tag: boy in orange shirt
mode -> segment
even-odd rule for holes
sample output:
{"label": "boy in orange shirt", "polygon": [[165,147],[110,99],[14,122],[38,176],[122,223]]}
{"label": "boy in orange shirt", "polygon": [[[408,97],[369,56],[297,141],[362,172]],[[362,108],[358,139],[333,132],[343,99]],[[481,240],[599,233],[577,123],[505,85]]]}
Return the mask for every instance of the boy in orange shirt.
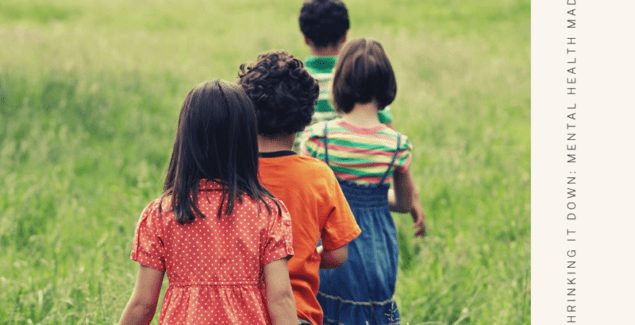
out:
{"label": "boy in orange shirt", "polygon": [[[241,65],[239,83],[253,101],[256,111],[258,127],[259,163],[259,173],[262,184],[286,205],[292,218],[294,256],[289,262],[290,279],[295,297],[298,317],[301,324],[322,324],[323,314],[316,297],[319,286],[319,268],[336,268],[347,260],[347,245],[361,233],[335,176],[329,167],[321,161],[311,157],[296,154],[292,149],[296,133],[303,130],[310,123],[319,91],[317,81],[305,70],[302,62],[286,52],[278,51],[259,55],[257,61],[250,66]],[[316,247],[321,240],[322,247]]]}

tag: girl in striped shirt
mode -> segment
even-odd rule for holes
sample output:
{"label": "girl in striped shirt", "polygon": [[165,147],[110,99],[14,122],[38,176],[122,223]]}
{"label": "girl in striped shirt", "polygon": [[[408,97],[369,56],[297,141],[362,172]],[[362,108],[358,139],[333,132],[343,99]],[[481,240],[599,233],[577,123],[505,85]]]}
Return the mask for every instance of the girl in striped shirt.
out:
{"label": "girl in striped shirt", "polygon": [[[398,250],[396,229],[389,211],[410,212],[414,187],[408,173],[412,148],[406,136],[380,123],[377,114],[394,100],[396,93],[396,81],[392,67],[380,43],[367,39],[357,39],[348,43],[342,51],[335,70],[332,89],[335,106],[343,114],[342,118],[315,124],[307,129],[302,148],[304,153],[324,160],[334,171],[362,232],[360,236],[349,244],[349,261],[337,269],[321,271],[318,298],[323,309],[325,324],[399,324],[399,312],[393,297],[396,283]],[[389,191],[391,180],[395,188]]]}

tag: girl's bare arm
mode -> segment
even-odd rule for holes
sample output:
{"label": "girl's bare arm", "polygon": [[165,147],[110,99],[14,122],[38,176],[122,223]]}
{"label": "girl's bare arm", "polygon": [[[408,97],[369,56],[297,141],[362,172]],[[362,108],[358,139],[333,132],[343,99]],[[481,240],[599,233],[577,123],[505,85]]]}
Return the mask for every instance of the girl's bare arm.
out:
{"label": "girl's bare arm", "polygon": [[426,235],[427,230],[425,221],[426,217],[424,209],[419,197],[419,193],[416,187],[414,188],[413,195],[412,207],[410,213],[413,219],[413,228],[415,231],[415,237],[422,237]]}
{"label": "girl's bare arm", "polygon": [[389,191],[389,207],[391,211],[403,213],[410,212],[412,207],[414,187],[409,171],[402,171],[396,168],[393,175],[394,181],[394,190]]}
{"label": "girl's bare arm", "polygon": [[[415,236],[420,237],[424,236],[426,234],[425,213],[419,198],[419,193],[415,186],[409,171],[401,172],[395,169],[394,180],[394,189],[389,190],[389,207],[391,211],[404,213],[409,211],[412,216],[414,222],[413,227],[415,231]],[[405,210],[405,205],[409,202],[404,198],[399,196],[410,196],[411,198],[409,207]]]}
{"label": "girl's bare arm", "polygon": [[149,324],[154,316],[163,280],[164,272],[145,266],[140,266],[137,277],[135,288],[133,293],[121,317],[120,324],[124,325],[141,324]]}
{"label": "girl's bare arm", "polygon": [[288,264],[286,259],[279,259],[264,266],[264,274],[268,308],[271,320],[273,325],[297,325],[298,321],[296,313],[296,306],[289,278]]}

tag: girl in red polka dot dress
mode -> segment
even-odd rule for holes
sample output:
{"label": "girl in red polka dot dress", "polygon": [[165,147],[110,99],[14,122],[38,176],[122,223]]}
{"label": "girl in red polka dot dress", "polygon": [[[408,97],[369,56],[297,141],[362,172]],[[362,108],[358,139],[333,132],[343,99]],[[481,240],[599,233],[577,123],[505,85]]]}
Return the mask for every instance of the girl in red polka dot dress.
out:
{"label": "girl in red polka dot dress", "polygon": [[273,197],[257,180],[258,154],[256,135],[256,117],[250,100],[239,86],[221,81],[210,81],[202,84],[190,91],[185,100],[179,117],[178,128],[162,196],[149,204],[142,213],[135,233],[131,257],[140,264],[134,291],[121,319],[121,324],[148,324],[154,316],[165,272],[170,281],[161,306],[159,324],[297,324],[295,305],[288,274],[287,261],[293,254],[290,217],[284,205]]}

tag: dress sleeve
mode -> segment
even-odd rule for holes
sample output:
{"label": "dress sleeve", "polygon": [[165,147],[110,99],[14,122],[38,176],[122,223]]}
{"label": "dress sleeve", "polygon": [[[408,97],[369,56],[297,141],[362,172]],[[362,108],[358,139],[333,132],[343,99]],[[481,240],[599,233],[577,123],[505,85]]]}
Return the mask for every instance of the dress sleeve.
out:
{"label": "dress sleeve", "polygon": [[131,259],[144,266],[150,267],[161,271],[165,271],[165,252],[163,242],[161,238],[161,234],[160,223],[158,217],[158,204],[156,201],[149,204],[142,213],[138,222],[132,246]]}
{"label": "dress sleeve", "polygon": [[326,220],[322,234],[322,244],[325,249],[332,250],[339,248],[347,244],[356,238],[361,232],[347,201],[337,180],[333,174],[330,188],[329,203],[330,209],[329,214]]}
{"label": "dress sleeve", "polygon": [[281,201],[278,201],[280,205],[280,210],[279,212],[276,206],[272,206],[272,215],[268,217],[268,228],[265,235],[264,242],[264,248],[262,261],[262,265],[266,265],[274,261],[285,258],[289,258],[293,256],[294,252],[292,244],[292,228],[291,219],[288,210]]}
{"label": "dress sleeve", "polygon": [[404,135],[402,135],[402,139],[401,143],[397,157],[395,161],[395,169],[403,172],[409,169],[410,163],[411,163],[413,147],[409,139]]}

